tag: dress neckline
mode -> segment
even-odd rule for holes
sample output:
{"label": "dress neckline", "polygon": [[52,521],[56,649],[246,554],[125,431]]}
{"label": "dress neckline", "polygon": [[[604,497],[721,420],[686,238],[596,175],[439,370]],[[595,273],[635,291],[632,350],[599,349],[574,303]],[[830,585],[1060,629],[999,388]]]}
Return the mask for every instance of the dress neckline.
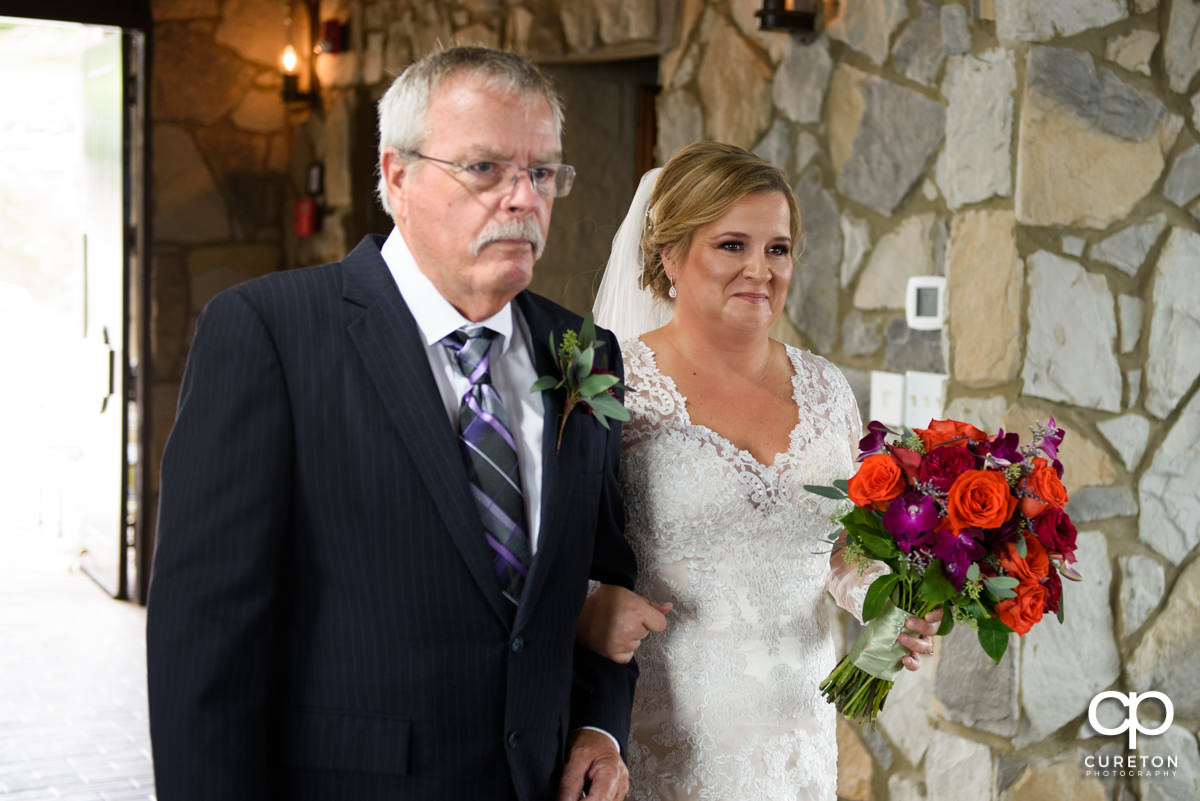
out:
{"label": "dress neckline", "polygon": [[800,398],[800,366],[798,360],[799,350],[782,343],[792,367],[792,400],[796,407],[797,421],[788,434],[788,444],[785,449],[774,454],[771,464],[764,464],[747,449],[739,447],[719,432],[703,424],[693,422],[687,406],[687,399],[678,388],[673,377],[664,372],[658,365],[655,351],[639,336],[634,341],[645,351],[645,355],[650,365],[657,374],[662,377],[668,390],[677,403],[684,427],[704,434],[718,441],[721,446],[737,454],[740,459],[751,464],[762,473],[772,473],[778,470],[781,460],[790,455],[795,446],[802,424]]}

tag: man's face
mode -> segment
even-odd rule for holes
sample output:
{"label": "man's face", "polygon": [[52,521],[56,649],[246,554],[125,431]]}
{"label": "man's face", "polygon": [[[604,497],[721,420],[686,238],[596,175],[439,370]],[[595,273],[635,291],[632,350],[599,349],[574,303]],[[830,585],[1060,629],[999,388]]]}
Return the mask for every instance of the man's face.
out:
{"label": "man's face", "polygon": [[[492,315],[530,283],[534,262],[544,246],[553,200],[535,191],[526,172],[521,172],[515,184],[504,181],[490,190],[477,191],[460,168],[424,159],[407,162],[392,151],[384,155],[382,166],[396,223],[421,269],[445,298],[469,319],[478,320]],[[540,94],[522,95],[487,88],[479,76],[465,75],[445,78],[431,100],[427,115],[427,138],[420,151],[428,157],[466,164],[484,160],[510,161],[524,167],[561,161],[561,148],[551,108]]]}

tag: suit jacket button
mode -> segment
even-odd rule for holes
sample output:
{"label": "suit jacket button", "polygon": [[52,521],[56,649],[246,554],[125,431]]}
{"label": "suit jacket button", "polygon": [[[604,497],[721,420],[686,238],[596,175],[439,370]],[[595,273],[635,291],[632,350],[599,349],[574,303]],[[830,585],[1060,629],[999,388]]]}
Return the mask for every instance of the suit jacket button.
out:
{"label": "suit jacket button", "polygon": [[515,731],[510,731],[507,736],[507,744],[510,748],[514,748],[517,746],[518,736]]}
{"label": "suit jacket button", "polygon": [[525,642],[522,637],[518,636],[511,641],[511,650],[514,654],[522,652],[525,646]]}

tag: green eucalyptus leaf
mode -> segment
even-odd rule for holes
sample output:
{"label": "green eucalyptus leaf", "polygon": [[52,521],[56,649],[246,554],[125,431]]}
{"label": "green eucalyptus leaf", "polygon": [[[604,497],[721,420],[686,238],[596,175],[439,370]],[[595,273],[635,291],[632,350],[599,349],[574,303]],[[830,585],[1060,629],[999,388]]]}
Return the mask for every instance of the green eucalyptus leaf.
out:
{"label": "green eucalyptus leaf", "polygon": [[978,563],[972,563],[969,567],[966,573],[966,578],[971,581],[978,581],[980,577],[980,569]]}
{"label": "green eucalyptus leaf", "polygon": [[869,587],[863,603],[862,615],[864,621],[872,620],[882,612],[900,578],[896,575],[890,574],[876,579]]}
{"label": "green eucalyptus leaf", "polygon": [[583,398],[588,399],[605,392],[619,382],[618,377],[614,375],[602,374],[594,374],[586,377],[579,385],[579,392]]}
{"label": "green eucalyptus leaf", "polygon": [[940,626],[936,634],[939,636],[946,636],[951,633],[955,624],[953,610],[946,607]]}
{"label": "green eucalyptus leaf", "polygon": [[1024,536],[1018,536],[1016,543],[1016,548],[1019,556],[1023,559],[1027,557],[1027,544]]}
{"label": "green eucalyptus leaf", "polygon": [[579,335],[579,340],[581,348],[585,348],[594,344],[596,339],[596,334],[593,316],[592,312],[589,311],[585,317],[582,324]]}
{"label": "green eucalyptus leaf", "polygon": [[804,485],[804,489],[819,496],[832,499],[839,500],[846,498],[848,496],[843,492],[835,487],[816,485]]}
{"label": "green eucalyptus leaf", "polygon": [[1017,587],[1019,583],[1017,579],[1006,576],[995,576],[984,579],[983,584],[986,589],[994,596],[1000,600],[1016,597],[1015,587]]}
{"label": "green eucalyptus leaf", "polygon": [[832,482],[832,486],[848,494],[848,480],[844,479],[837,479]]}
{"label": "green eucalyptus leaf", "polygon": [[591,373],[594,362],[594,348],[588,347],[575,353],[572,359],[570,367],[572,378],[571,384],[577,388],[587,376]]}
{"label": "green eucalyptus leaf", "polygon": [[611,430],[611,428],[606,415],[593,407],[592,414],[606,430]]}
{"label": "green eucalyptus leaf", "polygon": [[602,415],[608,418],[624,421],[628,421],[630,417],[628,410],[618,401],[610,395],[606,393],[602,393],[588,400],[588,403],[592,406],[595,413]]}
{"label": "green eucalyptus leaf", "polygon": [[554,388],[558,385],[558,380],[553,376],[542,376],[535,381],[530,390],[532,394]]}

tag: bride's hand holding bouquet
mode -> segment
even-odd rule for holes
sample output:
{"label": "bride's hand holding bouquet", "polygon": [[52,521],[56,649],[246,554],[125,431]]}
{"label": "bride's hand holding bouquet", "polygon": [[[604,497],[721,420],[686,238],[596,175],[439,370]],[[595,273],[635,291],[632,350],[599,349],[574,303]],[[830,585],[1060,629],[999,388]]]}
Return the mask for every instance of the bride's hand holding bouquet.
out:
{"label": "bride's hand holding bouquet", "polygon": [[891,571],[870,584],[863,606],[863,619],[869,623],[850,651],[821,685],[823,695],[851,720],[874,722],[900,669],[900,659],[909,651],[895,640],[910,616],[923,617],[940,606],[944,612],[939,634],[946,635],[956,623],[973,627],[985,652],[997,663],[1004,656],[1010,633],[1024,634],[1049,611],[1062,620],[1062,577],[1080,578],[1073,568],[1076,531],[1063,508],[1068,501],[1057,451],[1064,433],[1052,419],[1034,428],[1032,444],[1021,446],[1017,435],[1001,431],[992,438],[974,426],[954,420],[931,421],[929,428],[895,431],[873,420],[860,444],[860,470],[851,478],[828,487],[808,486],[809,491],[845,502],[834,518],[845,530],[844,560],[850,565],[883,562]]}

